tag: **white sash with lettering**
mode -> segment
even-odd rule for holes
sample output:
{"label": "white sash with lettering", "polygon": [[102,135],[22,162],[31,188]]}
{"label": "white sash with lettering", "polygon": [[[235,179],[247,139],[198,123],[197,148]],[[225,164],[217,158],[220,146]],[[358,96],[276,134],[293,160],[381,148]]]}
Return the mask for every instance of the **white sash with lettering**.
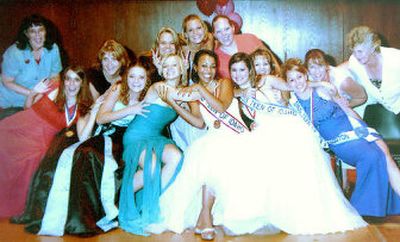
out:
{"label": "white sash with lettering", "polygon": [[259,111],[267,113],[270,113],[282,115],[286,115],[297,116],[297,112],[294,110],[290,108],[279,105],[273,104],[262,103],[257,100],[253,98],[240,98],[240,100],[244,105],[253,110]]}
{"label": "white sash with lettering", "polygon": [[380,135],[375,129],[368,127],[363,126],[358,119],[354,118],[355,117],[348,116],[349,121],[353,128],[353,130],[348,131],[340,133],[336,138],[326,141],[331,145],[338,145],[347,142],[362,138],[369,142],[373,142],[382,138],[381,137]]}
{"label": "white sash with lettering", "polygon": [[328,148],[329,146],[327,142],[320,134],[316,129],[309,118],[305,111],[297,99],[298,98],[294,95],[292,95],[291,100],[290,98],[289,102],[293,108],[297,111],[297,113],[312,130],[317,137],[319,138],[320,144],[322,148]]}
{"label": "white sash with lettering", "polygon": [[235,132],[240,134],[246,131],[248,131],[248,129],[245,124],[243,124],[241,120],[233,116],[233,115],[226,111],[222,113],[217,111],[206,102],[204,98],[200,98],[199,102],[214,118],[222,124],[229,128]]}

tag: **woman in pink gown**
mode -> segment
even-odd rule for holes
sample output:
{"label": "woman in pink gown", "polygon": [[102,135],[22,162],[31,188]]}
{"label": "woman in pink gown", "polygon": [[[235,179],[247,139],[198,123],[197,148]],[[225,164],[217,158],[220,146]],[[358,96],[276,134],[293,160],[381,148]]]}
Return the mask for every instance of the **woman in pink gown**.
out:
{"label": "woman in pink gown", "polygon": [[[36,169],[47,150],[54,136],[61,130],[66,127],[70,127],[77,121],[79,116],[84,116],[89,110],[93,100],[90,94],[87,81],[84,73],[81,68],[70,67],[65,70],[62,80],[58,88],[53,88],[52,81],[46,80],[39,83],[31,92],[27,99],[26,106],[27,109],[4,119],[0,123],[0,163],[1,167],[0,172],[0,217],[8,217],[19,214],[23,211],[28,190],[31,178]],[[65,136],[73,135],[73,130],[66,129]]]}

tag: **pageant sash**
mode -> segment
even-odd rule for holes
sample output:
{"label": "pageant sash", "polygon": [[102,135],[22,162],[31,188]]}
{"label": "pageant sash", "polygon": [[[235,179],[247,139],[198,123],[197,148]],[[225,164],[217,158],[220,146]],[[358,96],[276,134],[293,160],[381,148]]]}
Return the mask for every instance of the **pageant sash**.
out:
{"label": "pageant sash", "polygon": [[[369,127],[363,126],[361,122],[357,119],[351,116],[347,115],[347,117],[353,129],[353,130],[343,132],[339,134],[335,139],[325,140],[318,134],[320,138],[322,148],[326,148],[330,145],[337,145],[359,139],[364,139],[369,142],[373,142],[381,138],[378,132],[374,129]],[[313,128],[314,132],[318,132],[313,125],[305,111],[297,99],[295,95],[293,95],[290,101],[293,106],[299,113],[299,114],[308,125]],[[312,110],[312,106],[310,106],[310,110]]]}
{"label": "pageant sash", "polygon": [[254,110],[262,112],[271,114],[286,115],[297,116],[297,112],[294,110],[290,108],[279,105],[273,104],[262,103],[257,100],[253,98],[240,98],[240,101],[247,107],[251,110]]}
{"label": "pageant sash", "polygon": [[348,116],[348,118],[353,128],[353,130],[348,131],[340,133],[336,138],[326,141],[330,145],[337,145],[355,140],[360,139],[364,139],[369,142],[373,142],[381,138],[380,134],[374,129],[369,127],[363,126],[358,119],[354,118],[355,117]]}
{"label": "pageant sash", "polygon": [[104,140],[104,166],[101,180],[100,195],[101,201],[105,215],[103,218],[96,222],[96,225],[106,232],[114,228],[118,227],[118,223],[116,220],[119,211],[115,204],[115,196],[116,192],[115,181],[115,172],[118,168],[118,165],[112,154],[112,141],[108,134],[103,134]]}
{"label": "pageant sash", "polygon": [[59,158],[55,172],[52,185],[48,196],[44,214],[43,214],[41,226],[38,235],[62,236],[64,233],[65,225],[67,220],[68,212],[68,207],[70,192],[70,187],[73,158],[76,148],[83,142],[81,141],[70,146],[63,151]]}
{"label": "pageant sash", "polygon": [[[312,130],[318,139],[319,139],[321,147],[324,148],[324,149],[329,147],[328,143],[327,142],[320,134],[316,129],[308,116],[295,95],[292,95],[292,97],[289,101],[289,103],[297,112],[297,113]],[[309,107],[312,108],[312,107],[313,106]]]}
{"label": "pageant sash", "polygon": [[217,121],[213,124],[215,128],[219,128],[219,125],[222,124],[224,125],[235,132],[240,134],[246,131],[248,131],[248,129],[244,123],[239,119],[233,116],[233,115],[226,111],[222,113],[217,111],[206,102],[204,98],[200,98],[199,102],[216,120]]}

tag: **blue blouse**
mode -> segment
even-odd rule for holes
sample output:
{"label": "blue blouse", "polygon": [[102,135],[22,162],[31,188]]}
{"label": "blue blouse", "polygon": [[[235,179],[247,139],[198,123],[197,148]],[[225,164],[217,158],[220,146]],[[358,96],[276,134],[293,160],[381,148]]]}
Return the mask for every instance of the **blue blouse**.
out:
{"label": "blue blouse", "polygon": [[[3,56],[2,71],[3,76],[15,79],[15,83],[31,90],[41,79],[48,78],[57,74],[62,70],[60,54],[58,46],[54,43],[51,50],[44,48],[42,54],[39,64],[35,61],[32,51],[28,48],[21,50],[17,48],[16,44],[12,44],[5,52]],[[17,93],[5,87],[1,81],[0,88],[0,107],[4,108],[13,107],[24,106],[25,96]]]}

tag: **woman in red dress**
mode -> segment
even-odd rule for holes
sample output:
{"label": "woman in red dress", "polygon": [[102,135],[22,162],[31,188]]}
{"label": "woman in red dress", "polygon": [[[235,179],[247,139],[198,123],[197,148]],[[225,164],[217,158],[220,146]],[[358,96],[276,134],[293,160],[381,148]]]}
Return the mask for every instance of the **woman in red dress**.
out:
{"label": "woman in red dress", "polygon": [[[81,67],[69,67],[64,72],[63,78],[58,88],[52,88],[52,80],[45,80],[37,84],[30,93],[25,104],[26,110],[25,110],[0,121],[0,167],[0,218],[19,214],[23,211],[30,181],[32,176],[41,160],[49,147],[52,140],[59,131],[66,127],[71,127],[76,121],[78,133],[87,133],[88,113],[93,100],[90,94],[85,74]],[[66,129],[65,136],[74,135],[72,130]],[[78,121],[78,116],[83,118]]]}

